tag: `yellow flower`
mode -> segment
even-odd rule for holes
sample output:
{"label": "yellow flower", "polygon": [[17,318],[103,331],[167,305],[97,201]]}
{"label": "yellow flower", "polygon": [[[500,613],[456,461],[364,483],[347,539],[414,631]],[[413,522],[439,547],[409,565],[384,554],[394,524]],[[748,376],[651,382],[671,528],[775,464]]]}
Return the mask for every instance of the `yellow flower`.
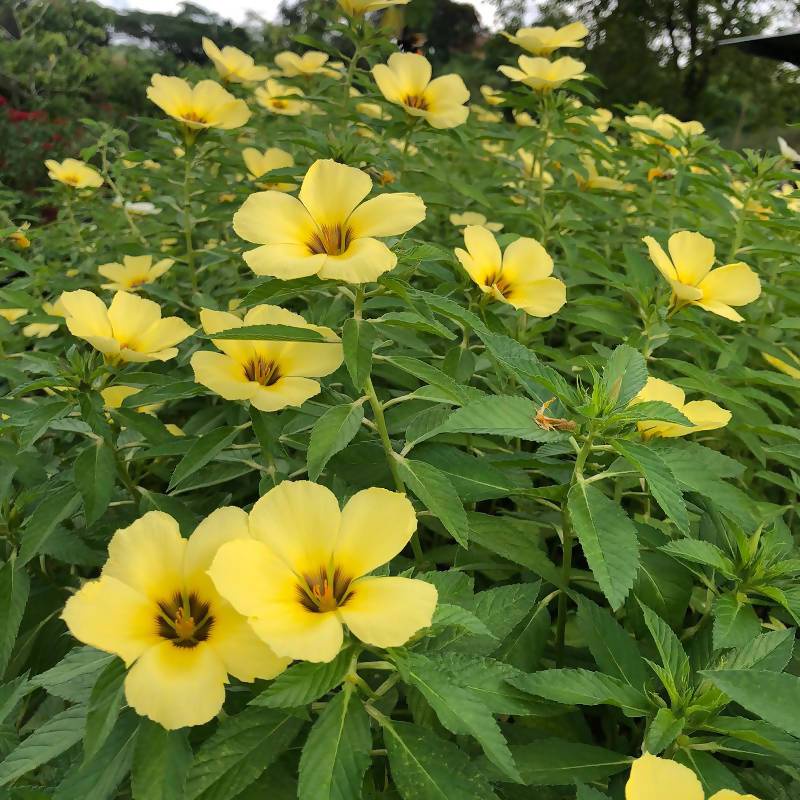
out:
{"label": "yellow flower", "polygon": [[61,162],[49,159],[44,162],[48,170],[48,176],[53,180],[79,189],[100,187],[103,183],[103,178],[96,170],[84,162],[76,159],[68,158]]}
{"label": "yellow flower", "polygon": [[668,169],[663,169],[659,167],[653,167],[648,170],[647,177],[648,182],[652,182],[658,180],[663,180],[675,178],[675,174],[674,170]]}
{"label": "yellow flower", "polygon": [[481,226],[494,233],[502,230],[504,226],[501,223],[487,222],[485,215],[475,212],[468,211],[461,214],[454,213],[450,215],[449,220],[453,225],[462,228],[475,225]]}
{"label": "yellow flower", "polygon": [[531,115],[530,113],[523,111],[512,111],[515,123],[515,124],[521,127],[535,127],[539,124]]}
{"label": "yellow flower", "polygon": [[154,264],[152,255],[131,256],[125,255],[123,259],[123,263],[113,262],[100,265],[97,271],[104,277],[109,279],[111,283],[102,284],[102,288],[123,291],[136,291],[145,284],[152,283],[169,270],[174,263],[173,259],[168,258],[160,260]]}
{"label": "yellow flower", "polygon": [[457,247],[454,253],[464,268],[483,293],[537,317],[545,317],[557,312],[566,303],[566,287],[562,281],[552,276],[553,261],[540,243],[531,238],[519,238],[506,247],[503,254],[493,234],[485,228],[478,226],[468,226],[464,232],[466,251]]}
{"label": "yellow flower", "polygon": [[[103,388],[100,392],[105,408],[114,410],[122,407],[123,401],[129,397],[139,393],[141,389],[132,386],[124,385],[114,385]],[[154,414],[164,403],[155,403],[136,407],[134,410],[138,413]]]}
{"label": "yellow flower", "polygon": [[[262,152],[255,148],[249,147],[243,150],[242,156],[249,173],[250,178],[254,180],[260,178],[273,170],[291,167],[295,164],[293,156],[289,153],[277,147],[269,148]],[[290,182],[282,182],[260,181],[257,185],[264,190],[273,189],[279,191],[292,191],[297,185]]]}
{"label": "yellow flower", "polygon": [[346,14],[352,17],[362,16],[363,14],[399,5],[406,5],[410,0],[338,0],[339,5]]}
{"label": "yellow flower", "polygon": [[585,64],[570,57],[560,58],[552,62],[542,57],[532,57],[521,55],[518,59],[519,69],[506,65],[502,65],[497,69],[511,80],[521,82],[536,91],[548,92],[559,87],[569,80],[584,78]]}
{"label": "yellow flower", "polygon": [[333,343],[268,341],[212,340],[213,344],[223,352],[199,351],[193,354],[191,361],[196,381],[228,400],[249,400],[254,407],[262,411],[276,411],[289,406],[298,406],[321,391],[320,384],[311,378],[322,377],[335,371],[343,362],[343,351],[336,335],[330,328],[309,324],[299,315],[276,306],[260,305],[249,310],[242,321],[231,313],[204,309],[200,313],[203,328],[207,334],[253,325],[283,325],[316,331]]}
{"label": "yellow flower", "polygon": [[274,113],[290,116],[296,116],[304,112],[308,107],[308,102],[294,97],[303,97],[304,93],[298,88],[284,85],[272,79],[268,79],[264,86],[256,88],[254,95],[258,104]]}
{"label": "yellow flower", "polygon": [[737,180],[731,181],[731,188],[734,193],[729,197],[730,201],[734,208],[741,210],[742,209],[752,214],[759,219],[767,219],[772,213],[772,209],[751,196],[744,202],[740,197],[745,197],[748,193],[748,186],[745,181]]}
{"label": "yellow flower", "polygon": [[584,46],[583,39],[587,36],[589,31],[583,23],[575,22],[557,29],[549,26],[543,27],[520,28],[515,35],[503,33],[509,41],[538,56],[546,56],[560,48],[579,48]]}
{"label": "yellow flower", "polygon": [[[377,120],[387,120],[391,118],[384,110],[381,105],[375,102],[362,102],[356,103],[356,110],[365,115]],[[360,98],[363,94],[354,87],[350,87],[350,98]]]}
{"label": "yellow flower", "polygon": [[[637,141],[646,144],[652,144],[660,146],[666,146],[673,153],[677,152],[676,148],[667,146],[664,139],[672,139],[678,136],[686,138],[702,134],[705,130],[703,125],[697,121],[682,122],[672,115],[666,114],[660,114],[652,119],[645,115],[639,114],[625,117],[626,123],[637,130],[633,137]],[[650,135],[655,132],[656,136]]]}
{"label": "yellow flower", "polygon": [[[59,323],[30,323],[23,328],[22,332],[24,336],[31,338],[46,338],[56,331],[59,327]],[[54,303],[46,302],[42,304],[42,311],[49,316],[53,316],[64,317],[66,313],[60,298]]]}
{"label": "yellow flower", "polygon": [[715,260],[715,247],[713,241],[696,232],[681,231],[672,235],[668,241],[669,257],[655,239],[649,236],[642,238],[648,247],[651,260],[673,288],[673,303],[676,307],[695,305],[736,322],[741,322],[744,318],[732,307],[746,305],[756,300],[761,295],[761,285],[757,274],[744,262],[736,262],[711,270]]}
{"label": "yellow flower", "polygon": [[390,145],[396,149],[407,153],[407,155],[413,158],[419,153],[419,148],[414,144],[402,139],[391,138],[387,140]]}
{"label": "yellow flower", "polygon": [[[613,114],[610,110],[603,108],[590,109],[591,113],[587,116],[576,116],[568,117],[566,121],[569,123],[582,125],[591,124],[601,133],[605,133],[608,129],[613,118]],[[571,105],[579,109],[583,107],[582,103],[576,99]]]}
{"label": "yellow flower", "polygon": [[393,53],[386,64],[380,64],[373,67],[372,74],[381,92],[389,102],[403,107],[408,114],[425,119],[432,127],[439,129],[451,128],[464,124],[469,114],[469,108],[465,105],[469,100],[469,92],[460,76],[456,74],[448,74],[431,80],[432,69],[430,63],[424,56],[413,53]]}
{"label": "yellow flower", "polygon": [[696,432],[716,429],[726,426],[732,417],[731,412],[708,400],[686,402],[683,390],[679,387],[660,379],[649,377],[644,387],[632,401],[631,405],[646,401],[661,401],[667,403],[683,414],[692,424],[690,426],[653,420],[637,421],[637,428],[645,439],[657,437],[669,438],[683,436]]}
{"label": "yellow flower", "polygon": [[273,678],[286,668],[290,660],[279,656],[254,634],[246,619],[221,597],[206,573],[220,547],[239,539],[249,539],[248,515],[237,507],[220,508],[203,520],[187,540],[182,537],[176,520],[161,511],[150,511],[129,526],[116,532],[109,545],[109,557],[98,580],[89,581],[67,601],[62,616],[74,638],[91,646],[118,655],[129,669],[124,684],[127,703],[139,714],[148,717],[168,730],[209,722],[222,708],[229,674],[243,681]]}
{"label": "yellow flower", "polygon": [[28,313],[28,310],[24,308],[0,308],[0,317],[6,319],[9,323],[13,323],[23,316]]}
{"label": "yellow flower", "polygon": [[161,308],[157,303],[123,291],[117,291],[108,309],[99,297],[86,290],[69,291],[61,295],[61,302],[65,311],[67,327],[74,336],[85,340],[105,356],[108,361],[136,362],[165,361],[178,354],[177,345],[193,333],[193,329],[178,317],[161,318]]}
{"label": "yellow flower", "polygon": [[800,358],[787,348],[782,346],[781,350],[790,358],[794,365],[780,359],[767,353],[763,352],[761,354],[765,361],[780,371],[796,379],[800,379]]}
{"label": "yellow flower", "polygon": [[26,249],[30,247],[31,243],[25,232],[27,231],[30,226],[29,222],[25,224],[15,231],[8,235],[8,238],[17,249]]}
{"label": "yellow flower", "polygon": [[221,51],[214,42],[203,36],[202,46],[205,53],[211,60],[223,81],[236,82],[240,83],[265,80],[269,75],[269,67],[255,65],[253,58],[237,48],[230,46],[224,46]]}
{"label": "yellow flower", "polygon": [[494,106],[504,104],[504,92],[487,85],[481,85],[480,91],[487,104]]}
{"label": "yellow flower", "polygon": [[534,154],[520,147],[516,152],[522,163],[522,169],[524,177],[537,182],[544,180],[545,187],[553,186],[554,181],[552,174],[546,171],[542,175],[541,162],[537,160]]}
{"label": "yellow flower", "polygon": [[329,56],[325,53],[318,51],[308,51],[300,55],[287,50],[277,54],[274,59],[275,63],[281,70],[285,77],[307,77],[324,71]]}
{"label": "yellow flower", "polygon": [[625,185],[622,181],[612,178],[599,175],[595,160],[591,156],[585,155],[581,155],[580,160],[587,174],[585,178],[576,171],[574,174],[577,182],[580,188],[586,190],[599,189],[603,190],[622,191],[626,189]]}
{"label": "yellow flower", "polygon": [[251,113],[244,100],[237,99],[219,84],[210,80],[202,80],[193,87],[186,81],[178,77],[156,74],[151,77],[151,84],[147,89],[147,97],[167,114],[180,122],[189,129],[196,130],[215,128],[226,130],[238,128],[247,122]]}
{"label": "yellow flower", "polygon": [[404,577],[375,577],[367,575],[403,550],[417,527],[414,508],[404,494],[373,487],[355,493],[341,511],[333,493],[322,485],[305,481],[284,481],[261,498],[250,511],[250,540],[232,541],[220,548],[209,572],[218,592],[249,620],[256,634],[280,656],[316,662],[330,662],[342,648],[344,624],[360,641],[382,648],[402,646],[418,631],[430,625],[437,601],[436,587],[423,581]]}
{"label": "yellow flower", "polygon": [[[625,800],[705,800],[705,794],[702,785],[691,769],[672,760],[664,759],[646,753],[633,762],[625,791]],[[715,793],[709,800],[759,800],[753,795],[749,794],[745,795],[726,789]]]}
{"label": "yellow flower", "polygon": [[470,104],[469,109],[470,111],[477,120],[481,122],[494,123],[501,122],[504,116],[499,112],[492,111],[476,104]]}
{"label": "yellow flower", "polygon": [[425,206],[418,196],[408,193],[383,194],[362,203],[372,187],[372,180],[366,172],[329,160],[316,160],[306,173],[298,197],[275,191],[253,193],[234,216],[233,227],[239,237],[262,246],[244,253],[244,259],[257,275],[267,275],[285,280],[312,275],[355,283],[372,281],[396,265],[396,256],[377,237],[398,236],[425,219]]}

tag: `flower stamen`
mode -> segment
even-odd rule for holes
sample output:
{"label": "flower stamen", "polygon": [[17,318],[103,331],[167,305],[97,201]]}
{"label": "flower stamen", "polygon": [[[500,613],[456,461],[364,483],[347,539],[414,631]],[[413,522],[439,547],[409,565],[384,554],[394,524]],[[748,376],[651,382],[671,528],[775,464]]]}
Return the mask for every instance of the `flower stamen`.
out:
{"label": "flower stamen", "polygon": [[353,594],[350,588],[351,579],[343,575],[339,567],[333,570],[333,576],[330,580],[328,570],[321,568],[316,575],[303,575],[303,583],[297,584],[298,599],[305,608],[315,613],[323,613],[333,611],[344,605]]}
{"label": "flower stamen", "polygon": [[340,223],[333,225],[320,225],[316,231],[312,234],[307,244],[310,253],[314,255],[322,253],[335,256],[343,254],[349,247],[352,237],[351,229],[343,227]]}
{"label": "flower stamen", "polygon": [[402,101],[404,105],[424,111],[429,109],[429,104],[425,97],[421,95],[406,95]]}
{"label": "flower stamen", "polygon": [[270,386],[276,383],[281,377],[279,370],[278,364],[273,361],[268,361],[261,356],[255,356],[243,366],[245,376],[247,380],[256,382],[264,386]]}
{"label": "flower stamen", "polygon": [[179,591],[174,593],[170,600],[157,602],[159,611],[156,617],[157,632],[160,637],[169,641],[175,646],[181,648],[192,648],[208,639],[215,621],[211,613],[210,604],[199,599],[195,592],[187,595]]}

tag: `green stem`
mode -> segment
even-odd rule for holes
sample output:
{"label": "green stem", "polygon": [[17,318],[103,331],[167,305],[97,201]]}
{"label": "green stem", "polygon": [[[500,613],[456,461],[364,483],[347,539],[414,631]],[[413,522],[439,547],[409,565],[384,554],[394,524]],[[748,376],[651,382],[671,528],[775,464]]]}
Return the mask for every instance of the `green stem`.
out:
{"label": "green stem", "polygon": [[549,95],[545,92],[542,96],[541,118],[540,123],[542,137],[537,149],[536,160],[534,168],[538,167],[539,171],[538,202],[541,219],[541,244],[545,247],[548,231],[545,210],[545,169],[550,117]]}
{"label": "green stem", "polygon": [[[568,592],[571,580],[571,573],[574,539],[574,535],[568,509],[566,497],[562,505],[562,545],[563,551],[561,575],[562,579],[561,591],[558,601],[555,648],[556,654],[556,663],[559,667],[563,665],[567,614]],[[583,478],[583,469],[592,447],[593,434],[590,432],[577,454],[574,468],[570,484],[570,488]]]}
{"label": "green stem", "polygon": [[191,146],[187,140],[184,156],[186,160],[183,187],[183,228],[187,263],[190,274],[193,293],[197,291],[198,285],[195,267],[195,255],[192,237],[191,196],[191,171],[193,162]]}

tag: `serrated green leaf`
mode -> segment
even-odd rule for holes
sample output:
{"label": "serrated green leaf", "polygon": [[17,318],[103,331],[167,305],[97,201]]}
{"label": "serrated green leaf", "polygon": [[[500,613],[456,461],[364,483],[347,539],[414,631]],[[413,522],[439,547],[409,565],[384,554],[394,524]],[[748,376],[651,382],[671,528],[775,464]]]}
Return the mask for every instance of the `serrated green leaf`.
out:
{"label": "serrated green leaf", "polygon": [[342,331],[342,343],[345,365],[357,391],[363,391],[372,368],[373,348],[376,337],[375,329],[369,322],[351,317],[345,321]]}
{"label": "serrated green leaf", "polygon": [[87,524],[91,524],[98,520],[104,513],[110,501],[114,484],[115,470],[115,463],[114,456],[107,444],[101,439],[97,439],[79,454],[75,461],[74,469],[75,483],[82,497],[86,516]]}
{"label": "serrated green leaf", "polygon": [[17,559],[11,558],[0,569],[0,608],[2,612],[0,616],[0,677],[4,674],[9,662],[29,596],[30,588],[30,580],[24,567],[20,566]]}
{"label": "serrated green leaf", "polygon": [[530,744],[513,746],[512,752],[520,770],[525,786],[570,786],[579,781],[598,781],[629,768],[632,758],[600,747],[558,739],[540,739]]}
{"label": "serrated green leaf", "polygon": [[90,759],[104,743],[117,721],[122,705],[124,693],[124,680],[126,676],[125,664],[118,657],[105,667],[98,677],[90,696],[84,738],[84,760]]}
{"label": "serrated green leaf", "polygon": [[186,730],[168,731],[158,724],[142,718],[133,757],[131,780],[131,785],[133,800],[171,800],[182,797],[187,775],[192,759],[192,751],[189,744]]}

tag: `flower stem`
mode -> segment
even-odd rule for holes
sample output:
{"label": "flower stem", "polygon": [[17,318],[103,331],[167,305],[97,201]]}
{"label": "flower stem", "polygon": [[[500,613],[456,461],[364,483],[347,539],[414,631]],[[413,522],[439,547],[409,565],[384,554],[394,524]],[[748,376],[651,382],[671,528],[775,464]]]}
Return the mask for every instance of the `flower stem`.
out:
{"label": "flower stem", "polygon": [[195,255],[192,237],[191,196],[191,171],[193,163],[191,145],[187,142],[184,156],[186,160],[183,187],[183,227],[186,255],[186,259],[190,274],[193,292],[197,292],[198,286],[195,264]]}

